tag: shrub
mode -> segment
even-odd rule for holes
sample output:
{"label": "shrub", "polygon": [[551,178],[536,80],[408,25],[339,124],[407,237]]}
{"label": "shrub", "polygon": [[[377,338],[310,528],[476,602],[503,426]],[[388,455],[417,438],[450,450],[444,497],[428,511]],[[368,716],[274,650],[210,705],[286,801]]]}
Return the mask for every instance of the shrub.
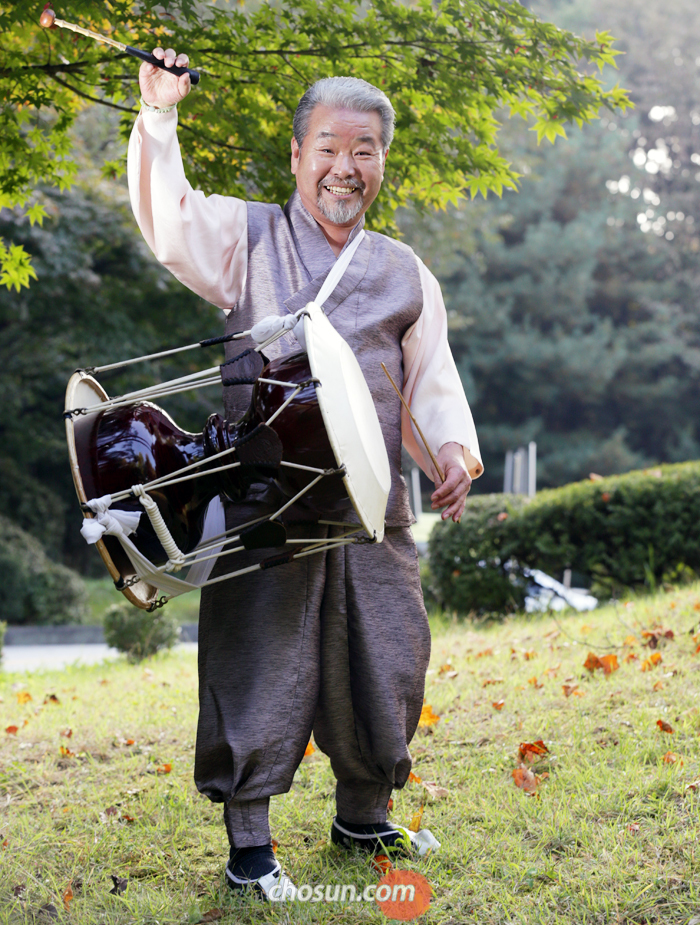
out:
{"label": "shrub", "polygon": [[104,614],[104,633],[107,644],[125,654],[130,662],[138,662],[163,649],[168,649],[177,643],[180,633],[180,628],[176,617],[168,612],[166,607],[152,612],[144,611],[125,602],[112,605]]}
{"label": "shrub", "polygon": [[525,594],[523,584],[516,573],[506,569],[507,555],[502,547],[507,534],[504,527],[525,502],[520,496],[484,495],[469,500],[460,524],[441,520],[432,530],[429,542],[430,589],[443,608],[464,614],[481,615],[510,612],[522,608]]}
{"label": "shrub", "polygon": [[87,612],[87,591],[84,583],[77,573],[49,559],[38,541],[7,518],[0,516],[0,616],[10,624],[58,624],[82,622]]}
{"label": "shrub", "polygon": [[6,631],[7,627],[7,623],[3,621],[0,621],[0,661],[2,660],[4,641]]}
{"label": "shrub", "polygon": [[[691,580],[700,574],[700,463],[690,462],[580,482],[538,493],[534,499],[517,499],[513,496],[492,495],[470,501],[461,525],[437,526],[430,539],[431,566],[436,592],[447,606],[462,613],[507,610],[511,603],[519,603],[517,592],[508,599],[506,581],[518,583],[518,567],[538,568],[559,579],[566,568],[591,577],[591,592],[601,598],[647,587],[651,591],[660,583]],[[504,562],[516,560],[509,574],[504,568]],[[497,511],[508,512],[508,518],[497,520]],[[486,563],[479,571],[478,562]]]}

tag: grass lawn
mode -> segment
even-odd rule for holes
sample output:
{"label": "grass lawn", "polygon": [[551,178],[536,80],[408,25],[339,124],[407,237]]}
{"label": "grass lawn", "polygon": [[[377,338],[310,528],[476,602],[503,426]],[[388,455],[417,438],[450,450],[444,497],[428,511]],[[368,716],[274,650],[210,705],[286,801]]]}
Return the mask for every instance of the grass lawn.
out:
{"label": "grass lawn", "polygon": [[[415,774],[447,789],[447,795],[427,801],[422,821],[443,843],[437,856],[400,865],[423,872],[435,889],[430,911],[420,920],[445,925],[632,923],[700,924],[700,790],[691,786],[700,776],[700,654],[695,654],[700,607],[700,584],[556,622],[548,616],[479,629],[437,618],[425,701],[441,719],[420,729],[412,744]],[[197,794],[191,779],[197,700],[195,659],[186,655],[162,655],[139,667],[123,663],[24,676],[0,676],[0,921],[9,923],[61,921],[91,925],[100,923],[291,922],[352,923],[388,921],[374,903],[300,903],[272,906],[229,896],[221,876],[227,851],[219,809]],[[340,853],[327,839],[333,808],[333,780],[327,760],[317,751],[302,763],[290,793],[273,799],[273,829],[282,863],[297,884],[375,884],[380,877],[365,857]],[[411,782],[394,796],[393,819],[407,825],[425,798],[423,783]],[[522,773],[536,790],[532,796],[515,784],[519,745],[542,740],[548,751]],[[620,668],[608,675],[582,667],[588,653],[617,655]],[[656,650],[643,646],[642,632],[658,625],[674,631],[674,638],[662,637]],[[124,893],[112,893],[113,877],[128,881]],[[659,719],[674,731],[662,732]]]}

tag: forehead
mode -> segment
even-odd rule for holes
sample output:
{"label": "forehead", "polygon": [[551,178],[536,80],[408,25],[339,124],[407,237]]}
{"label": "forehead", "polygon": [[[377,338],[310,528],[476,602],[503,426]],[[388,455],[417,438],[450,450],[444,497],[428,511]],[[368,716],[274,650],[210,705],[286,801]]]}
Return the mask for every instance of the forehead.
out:
{"label": "forehead", "polygon": [[353,110],[332,108],[322,105],[317,105],[312,111],[308,124],[307,137],[313,141],[326,138],[336,138],[342,141],[364,141],[379,146],[381,142],[381,134],[382,126],[380,114],[376,111],[366,112],[360,112]]}

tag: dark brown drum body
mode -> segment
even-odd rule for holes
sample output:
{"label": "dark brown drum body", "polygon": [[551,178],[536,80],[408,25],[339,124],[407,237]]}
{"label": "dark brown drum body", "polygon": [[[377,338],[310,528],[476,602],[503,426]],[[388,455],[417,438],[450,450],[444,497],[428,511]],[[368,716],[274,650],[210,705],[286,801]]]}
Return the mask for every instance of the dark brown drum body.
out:
{"label": "dark brown drum body", "polygon": [[[232,452],[210,464],[209,469],[238,460],[241,466],[208,476],[203,466],[197,478],[149,491],[179,548],[187,554],[200,543],[206,506],[219,493],[235,502],[244,500],[253,482],[267,482],[275,500],[292,498],[312,480],[315,474],[279,465],[280,461],[324,469],[338,468],[323,422],[306,353],[271,361],[262,371],[262,378],[307,384],[273,422],[270,429],[263,425],[293,393],[293,386],[255,382],[250,408],[241,422],[229,423],[216,414],[209,418],[202,433],[194,434],[181,430],[167,413],[155,405],[145,401],[72,418],[75,450],[85,500],[129,490],[132,486],[175,474],[188,465],[232,448]],[[332,514],[352,507],[340,476],[324,477],[301,501],[307,517]],[[148,517],[144,515],[131,541],[156,565],[163,565],[168,558],[154,532]],[[104,536],[102,541],[123,579],[134,574],[134,569],[116,537]],[[143,511],[137,498],[112,504],[114,509]]]}

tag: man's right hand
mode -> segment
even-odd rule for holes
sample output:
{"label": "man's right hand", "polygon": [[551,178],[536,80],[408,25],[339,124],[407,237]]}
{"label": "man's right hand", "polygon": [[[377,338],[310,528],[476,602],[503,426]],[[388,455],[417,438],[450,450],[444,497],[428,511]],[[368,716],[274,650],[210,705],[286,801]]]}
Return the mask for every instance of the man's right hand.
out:
{"label": "man's right hand", "polygon": [[[187,72],[179,77],[162,69],[145,62],[140,66],[139,77],[141,95],[144,101],[155,108],[165,108],[181,102],[188,94],[191,88],[190,76]],[[189,60],[186,54],[178,54],[171,48],[164,50],[160,47],[154,48],[152,54],[157,58],[164,61],[167,68],[175,65],[183,67],[189,66]]]}

